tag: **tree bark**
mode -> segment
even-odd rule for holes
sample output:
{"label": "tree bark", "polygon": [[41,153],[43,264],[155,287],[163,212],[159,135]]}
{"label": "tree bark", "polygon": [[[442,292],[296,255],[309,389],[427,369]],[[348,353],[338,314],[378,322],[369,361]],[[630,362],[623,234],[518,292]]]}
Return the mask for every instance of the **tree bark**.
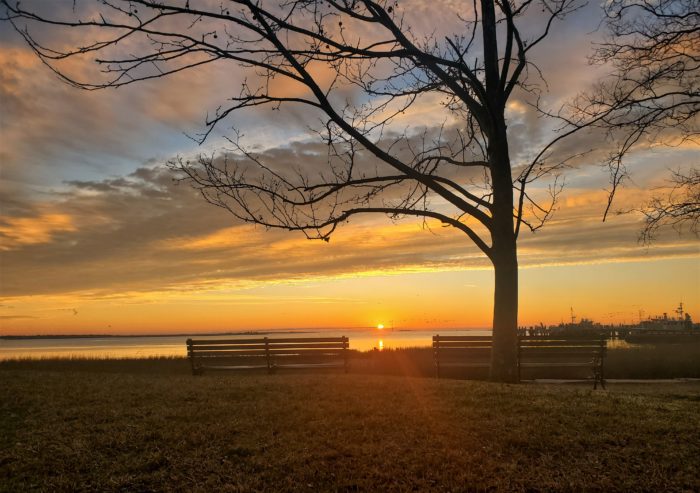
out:
{"label": "tree bark", "polygon": [[494,127],[488,151],[493,184],[492,229],[492,251],[491,258],[494,268],[495,277],[493,326],[491,368],[490,376],[492,380],[502,382],[517,382],[517,331],[518,309],[518,273],[517,244],[514,225],[512,174],[510,164],[506,126],[504,118],[496,116],[493,123]]}
{"label": "tree bark", "polygon": [[501,252],[495,253],[493,261],[495,276],[493,328],[490,378],[494,381],[514,383],[518,381],[517,368],[517,329],[518,307],[518,273],[517,250],[514,241],[510,248],[503,248]]}

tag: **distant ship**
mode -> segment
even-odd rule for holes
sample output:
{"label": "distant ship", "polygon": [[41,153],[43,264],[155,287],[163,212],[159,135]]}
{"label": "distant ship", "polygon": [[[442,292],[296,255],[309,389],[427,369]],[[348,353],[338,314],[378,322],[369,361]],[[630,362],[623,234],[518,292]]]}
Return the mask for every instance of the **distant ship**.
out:
{"label": "distant ship", "polygon": [[667,313],[663,313],[663,316],[652,317],[639,323],[642,329],[653,330],[672,330],[676,331],[681,330],[693,330],[694,325],[690,314],[684,312],[684,307],[682,301],[675,311],[676,317],[669,317]]}
{"label": "distant ship", "polygon": [[639,326],[628,330],[623,336],[626,342],[635,343],[672,342],[683,342],[687,340],[700,341],[700,326],[694,324],[691,315],[683,311],[685,310],[682,301],[675,311],[675,317],[669,316],[666,312],[659,316],[651,317],[646,320],[640,321]]}
{"label": "distant ship", "polygon": [[700,342],[700,324],[693,323],[692,317],[684,309],[682,301],[675,311],[675,317],[665,313],[661,316],[651,317],[634,325],[604,325],[583,317],[578,322],[572,307],[570,322],[562,322],[558,325],[548,327],[541,323],[537,326],[519,328],[520,336],[549,336],[578,337],[599,336],[603,334],[612,339],[619,338],[631,343],[646,343],[679,342],[691,341]]}

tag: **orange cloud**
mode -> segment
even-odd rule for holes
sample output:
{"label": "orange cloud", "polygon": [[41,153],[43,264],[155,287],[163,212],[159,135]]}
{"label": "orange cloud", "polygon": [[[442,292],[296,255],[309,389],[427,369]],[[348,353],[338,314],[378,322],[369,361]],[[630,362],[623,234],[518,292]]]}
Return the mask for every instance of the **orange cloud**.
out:
{"label": "orange cloud", "polygon": [[77,231],[71,216],[64,214],[47,213],[34,217],[0,217],[0,250],[10,250],[25,245],[29,245],[50,242],[56,233],[66,231]]}
{"label": "orange cloud", "polygon": [[238,248],[246,246],[260,246],[262,239],[260,233],[252,226],[237,226],[220,229],[210,234],[194,237],[190,237],[170,239],[161,242],[156,246],[169,250],[214,250],[232,248]]}
{"label": "orange cloud", "polygon": [[[279,76],[269,80],[269,94],[276,97],[285,97],[294,98],[307,97],[311,96],[310,90],[304,85],[286,77]],[[336,72],[332,67],[325,63],[319,62],[311,62],[306,67],[306,69],[317,83],[323,90],[327,90],[335,78]]]}

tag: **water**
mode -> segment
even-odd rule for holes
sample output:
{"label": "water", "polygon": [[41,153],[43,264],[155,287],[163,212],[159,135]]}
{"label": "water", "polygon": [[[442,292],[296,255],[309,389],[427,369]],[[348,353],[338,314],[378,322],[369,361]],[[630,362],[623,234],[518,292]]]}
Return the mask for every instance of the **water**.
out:
{"label": "water", "polygon": [[408,347],[430,347],[432,343],[432,336],[437,334],[462,335],[489,335],[491,331],[481,330],[403,330],[353,329],[342,331],[335,330],[303,331],[282,331],[248,334],[205,336],[195,334],[170,336],[98,337],[10,339],[0,339],[0,360],[20,358],[138,358],[161,357],[186,357],[185,341],[189,338],[198,339],[242,339],[264,337],[331,337],[348,336],[351,349],[362,351]]}

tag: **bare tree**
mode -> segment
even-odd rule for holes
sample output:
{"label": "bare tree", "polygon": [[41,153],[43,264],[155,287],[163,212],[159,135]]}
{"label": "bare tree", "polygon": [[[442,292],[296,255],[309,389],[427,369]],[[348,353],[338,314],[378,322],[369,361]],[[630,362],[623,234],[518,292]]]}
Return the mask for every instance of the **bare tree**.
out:
{"label": "bare tree", "polygon": [[[531,52],[546,39],[554,22],[577,8],[575,0],[478,0],[463,4],[454,19],[459,31],[442,37],[423,35],[412,30],[402,3],[383,0],[281,0],[274,2],[247,0],[91,0],[86,11],[79,0],[68,14],[42,13],[14,0],[1,0],[6,18],[47,65],[67,82],[87,90],[117,87],[223,61],[248,74],[239,92],[229,95],[208,121],[203,141],[221,120],[248,107],[302,105],[327,151],[323,169],[312,169],[303,161],[287,163],[265,161],[261,155],[249,151],[238,137],[229,139],[233,149],[218,156],[203,156],[195,160],[178,159],[170,164],[209,200],[244,221],[298,232],[327,241],[338,225],[359,214],[384,214],[393,218],[407,216],[439,221],[465,234],[492,262],[495,274],[491,378],[498,381],[515,381],[517,356],[518,272],[517,239],[522,227],[537,230],[549,216],[559,188],[555,179],[541,204],[527,187],[535,180],[556,174],[566,161],[552,159],[553,145],[583,126],[575,125],[559,134],[526,162],[511,163],[505,112],[507,103],[515,93],[537,95],[537,71],[530,59]],[[44,45],[39,27],[83,29],[93,41],[67,49],[64,44]],[[62,67],[65,59],[95,55],[106,79],[83,82]],[[427,104],[446,114],[441,128],[427,128],[418,122],[408,130],[399,119],[418,104]],[[280,81],[303,90],[280,91]]]}
{"label": "bare tree", "polygon": [[[608,159],[611,185],[606,215],[610,209],[617,187],[628,177],[623,158],[635,147],[664,144],[674,146],[699,142],[698,112],[700,108],[700,13],[697,0],[610,0],[604,3],[605,23],[607,30],[607,39],[598,46],[592,58],[593,63],[610,65],[613,69],[611,76],[599,84],[596,90],[582,96],[574,103],[573,122],[591,122],[605,131],[615,146]],[[646,240],[666,218],[676,221],[681,218],[676,215],[688,211],[691,223],[693,206],[676,209],[671,202],[664,204],[663,198],[657,197],[647,206],[646,211],[656,210],[652,223],[647,222],[642,237]],[[676,175],[674,181],[685,177],[689,179],[682,187],[693,187],[693,176],[697,176],[697,161],[689,173]]]}
{"label": "bare tree", "polygon": [[700,231],[700,170],[694,168],[686,173],[679,171],[673,172],[670,189],[666,194],[658,194],[639,211],[645,216],[644,226],[640,234],[640,241],[647,244],[653,241],[658,230],[662,226],[672,226],[679,234],[686,231],[696,236]]}

